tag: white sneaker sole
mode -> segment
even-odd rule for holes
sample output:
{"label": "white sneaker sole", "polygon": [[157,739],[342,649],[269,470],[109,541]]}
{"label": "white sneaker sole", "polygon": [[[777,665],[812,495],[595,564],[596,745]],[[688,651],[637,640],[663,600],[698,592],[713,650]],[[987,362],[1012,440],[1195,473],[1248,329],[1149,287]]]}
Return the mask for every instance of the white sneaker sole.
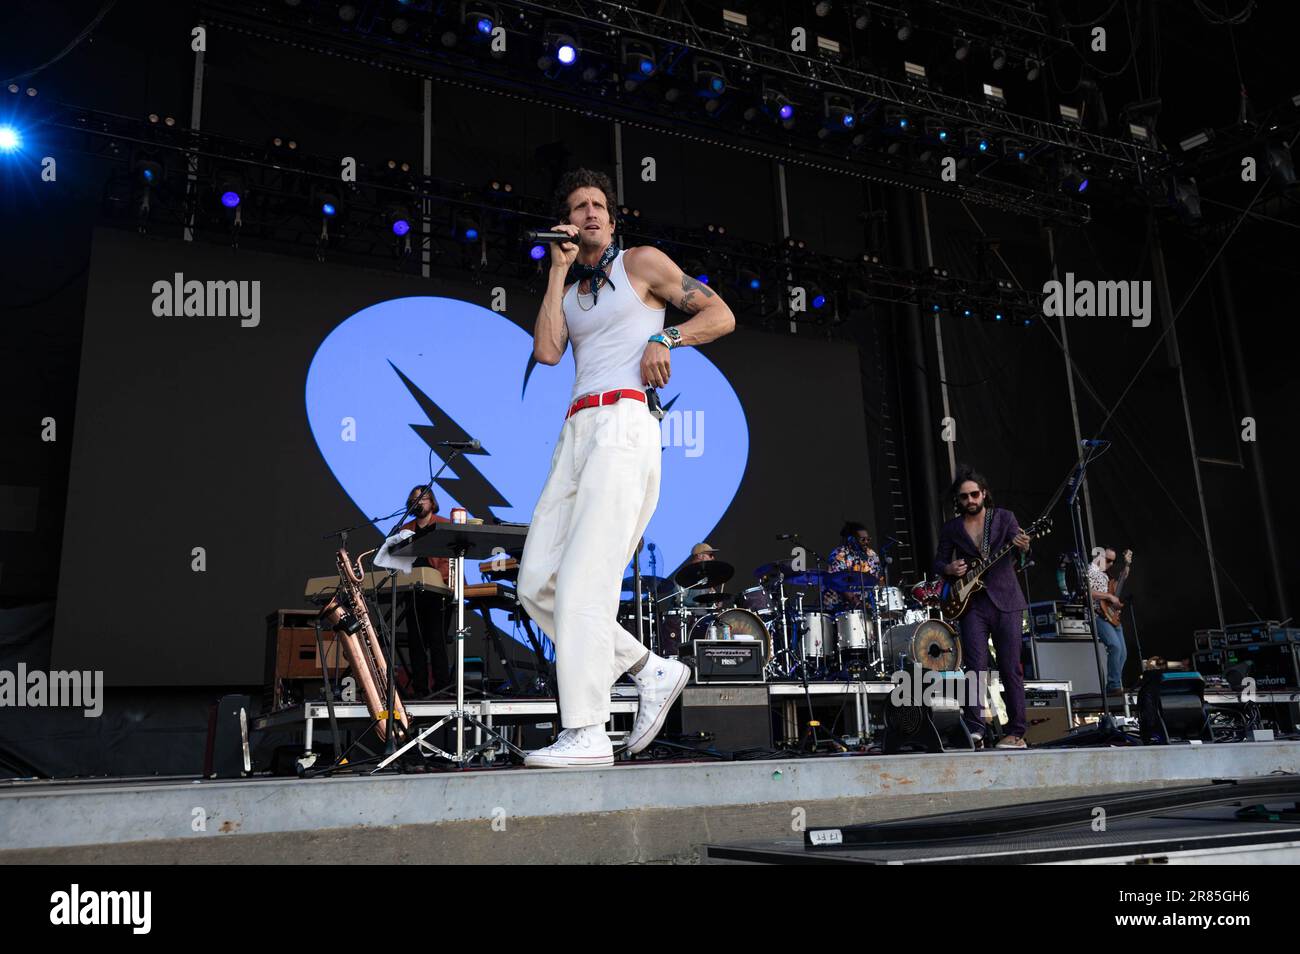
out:
{"label": "white sneaker sole", "polygon": [[524,766],[530,768],[602,767],[614,765],[612,750],[608,755],[567,757],[561,756],[538,756],[530,755],[525,757]]}
{"label": "white sneaker sole", "polygon": [[626,751],[630,754],[637,754],[647,748],[659,733],[669,711],[689,681],[690,673],[690,668],[683,664],[678,663],[681,668],[677,682],[661,707],[652,725],[643,737],[629,741]]}

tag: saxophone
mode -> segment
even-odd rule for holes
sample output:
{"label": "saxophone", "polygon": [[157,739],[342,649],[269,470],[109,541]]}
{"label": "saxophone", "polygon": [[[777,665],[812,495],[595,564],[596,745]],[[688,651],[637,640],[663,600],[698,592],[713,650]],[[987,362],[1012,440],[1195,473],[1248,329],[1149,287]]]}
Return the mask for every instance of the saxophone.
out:
{"label": "saxophone", "polygon": [[[341,579],[341,593],[334,596],[321,612],[320,618],[340,636],[345,654],[358,683],[380,739],[385,741],[387,732],[388,665],[370,617],[362,585],[361,561],[374,550],[359,555],[354,564],[345,548],[340,548],[335,555]],[[395,736],[400,740],[405,738],[410,726],[408,717],[400,699],[394,689]]]}

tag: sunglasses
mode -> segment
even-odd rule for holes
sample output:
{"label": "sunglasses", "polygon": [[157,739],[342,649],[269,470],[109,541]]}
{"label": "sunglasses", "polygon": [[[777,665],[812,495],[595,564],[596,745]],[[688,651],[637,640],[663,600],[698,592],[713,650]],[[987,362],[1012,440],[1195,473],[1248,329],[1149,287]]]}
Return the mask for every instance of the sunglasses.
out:
{"label": "sunglasses", "polygon": [[956,499],[963,500],[967,498],[976,499],[982,495],[981,489],[973,492],[959,492]]}

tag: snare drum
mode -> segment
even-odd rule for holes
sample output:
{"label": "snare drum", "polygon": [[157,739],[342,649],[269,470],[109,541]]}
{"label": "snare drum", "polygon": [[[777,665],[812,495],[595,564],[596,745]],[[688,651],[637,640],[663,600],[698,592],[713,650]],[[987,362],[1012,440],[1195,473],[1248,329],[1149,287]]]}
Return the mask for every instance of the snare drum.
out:
{"label": "snare drum", "polygon": [[929,610],[922,608],[909,608],[904,611],[901,620],[902,624],[909,624],[921,622],[929,619]]}
{"label": "snare drum", "polygon": [[802,646],[805,659],[818,661],[826,659],[835,649],[835,632],[832,619],[828,614],[816,612],[805,613],[802,619]]}
{"label": "snare drum", "polygon": [[937,579],[933,581],[923,581],[913,586],[911,592],[912,597],[918,602],[924,605],[937,605],[940,600],[944,586],[944,580]]}

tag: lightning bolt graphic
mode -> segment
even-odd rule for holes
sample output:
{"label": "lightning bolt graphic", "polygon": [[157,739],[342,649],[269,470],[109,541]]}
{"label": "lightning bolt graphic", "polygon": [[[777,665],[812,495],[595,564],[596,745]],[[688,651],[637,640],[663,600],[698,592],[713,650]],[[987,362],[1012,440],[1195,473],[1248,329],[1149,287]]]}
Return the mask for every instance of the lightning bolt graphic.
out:
{"label": "lightning bolt graphic", "polygon": [[[512,506],[466,456],[471,454],[491,456],[486,447],[475,451],[463,451],[447,473],[437,479],[437,484],[467,509],[470,516],[483,518],[496,517],[490,508]],[[452,448],[435,446],[438,441],[469,441],[471,436],[431,398],[420,389],[390,360],[390,365],[423,411],[429,423],[409,425],[445,464],[454,452]]]}

